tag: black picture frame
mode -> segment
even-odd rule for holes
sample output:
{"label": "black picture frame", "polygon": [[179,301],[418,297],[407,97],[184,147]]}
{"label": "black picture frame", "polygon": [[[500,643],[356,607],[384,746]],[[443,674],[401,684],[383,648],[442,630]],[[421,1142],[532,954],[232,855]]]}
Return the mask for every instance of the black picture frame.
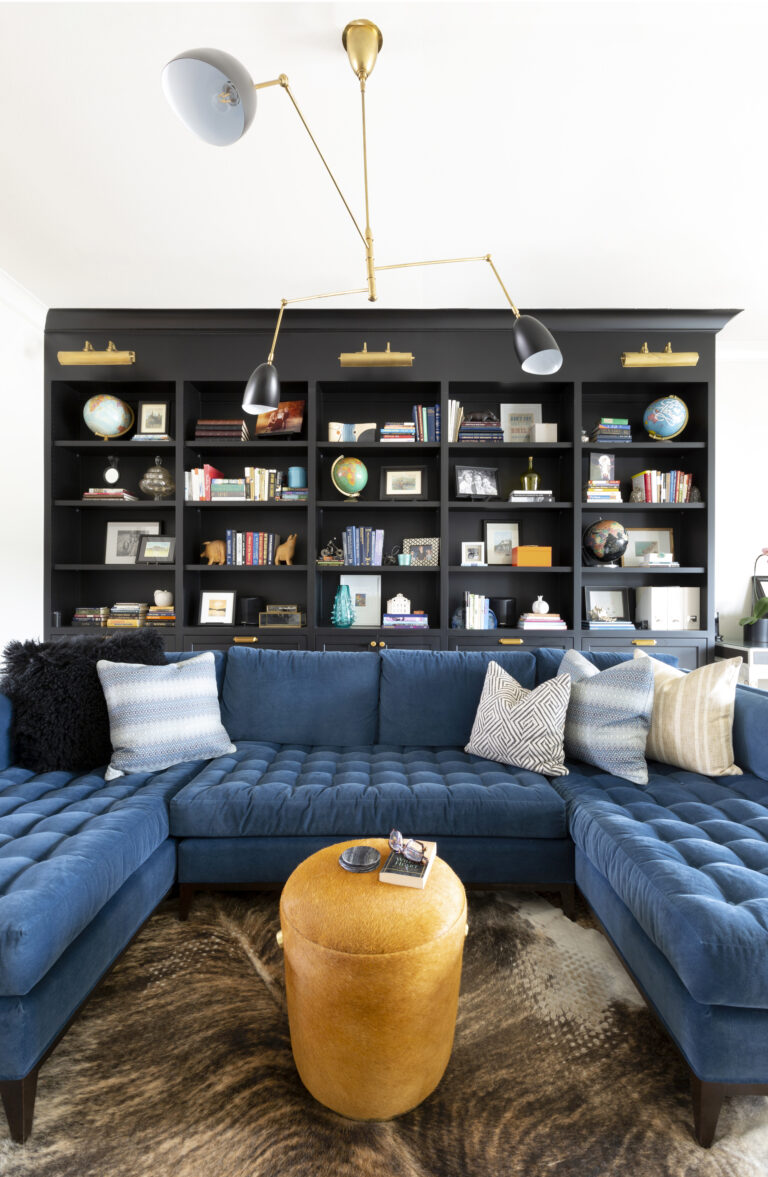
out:
{"label": "black picture frame", "polygon": [[[142,535],[139,543],[139,547],[136,558],[136,563],[157,564],[173,564],[175,560],[175,537],[163,536]],[[148,554],[147,549],[160,546],[166,549],[166,555]]]}
{"label": "black picture frame", "polygon": [[457,499],[486,500],[499,496],[498,481],[498,468],[462,465],[455,465],[455,495]]}
{"label": "black picture frame", "polygon": [[760,599],[764,597],[768,597],[768,575],[765,574],[761,575],[757,575],[753,576],[753,599]]}
{"label": "black picture frame", "polygon": [[[427,499],[428,493],[427,466],[385,466],[381,468],[379,496],[382,501],[402,500],[413,501]],[[392,488],[390,476],[399,474],[404,475],[411,474],[419,476],[418,483],[419,487],[418,491],[404,490],[397,490]]]}
{"label": "black picture frame", "polygon": [[[149,434],[168,435],[168,429],[170,401],[139,401],[136,432],[140,434]],[[160,418],[155,424],[147,425],[144,420],[146,410],[155,414]]]}
{"label": "black picture frame", "polygon": [[606,587],[584,586],[585,620],[590,620],[589,615],[592,608],[602,605],[606,605],[612,609],[616,609],[615,620],[631,621],[629,595],[630,589],[612,586]]}

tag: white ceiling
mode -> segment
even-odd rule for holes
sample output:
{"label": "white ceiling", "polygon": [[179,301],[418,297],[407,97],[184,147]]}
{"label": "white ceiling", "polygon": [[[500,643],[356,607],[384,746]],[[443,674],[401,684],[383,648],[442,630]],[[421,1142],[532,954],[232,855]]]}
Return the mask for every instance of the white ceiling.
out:
{"label": "white ceiling", "polygon": [[[48,306],[249,307],[277,305],[279,299],[364,284],[361,243],[285,95],[277,87],[260,93],[256,120],[247,137],[230,149],[212,148],[195,139],[172,114],[161,93],[160,69],[176,53],[197,46],[221,47],[239,57],[257,82],[284,73],[358,218],[363,221],[359,92],[339,39],[347,20],[368,16],[381,26],[385,44],[367,91],[371,213],[377,263],[490,252],[520,307],[746,307],[727,331],[733,339],[768,340],[768,86],[768,4],[589,0],[488,3],[317,2],[0,3],[0,159],[0,268]],[[379,277],[380,306],[503,306],[486,265],[408,271]],[[366,306],[361,297],[337,305]]]}

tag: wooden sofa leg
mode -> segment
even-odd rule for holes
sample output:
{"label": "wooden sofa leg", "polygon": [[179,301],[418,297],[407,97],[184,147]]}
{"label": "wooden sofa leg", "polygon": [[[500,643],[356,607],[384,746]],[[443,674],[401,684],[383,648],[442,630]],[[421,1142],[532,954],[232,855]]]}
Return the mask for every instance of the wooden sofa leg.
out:
{"label": "wooden sofa leg", "polygon": [[12,1140],[21,1144],[27,1140],[31,1132],[34,1112],[38,1072],[36,1068],[20,1080],[8,1080],[0,1081],[0,1090]]}
{"label": "wooden sofa leg", "polygon": [[713,1142],[718,1119],[727,1087],[723,1084],[702,1081],[695,1074],[691,1073],[695,1136],[699,1144],[704,1148],[710,1148]]}
{"label": "wooden sofa leg", "polygon": [[560,888],[560,893],[563,911],[569,919],[574,920],[576,915],[576,893],[575,884],[563,884]]}
{"label": "wooden sofa leg", "polygon": [[195,890],[194,886],[190,884],[179,883],[179,894],[178,915],[180,921],[185,921],[188,917]]}

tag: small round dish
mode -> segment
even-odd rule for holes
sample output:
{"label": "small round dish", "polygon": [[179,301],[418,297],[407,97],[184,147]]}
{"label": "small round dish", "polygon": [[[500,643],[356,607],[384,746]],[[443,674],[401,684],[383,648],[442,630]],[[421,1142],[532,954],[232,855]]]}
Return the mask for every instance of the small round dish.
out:
{"label": "small round dish", "polygon": [[378,868],[381,856],[379,851],[375,847],[363,845],[357,845],[344,850],[339,857],[339,864],[346,870],[353,873],[368,873]]}

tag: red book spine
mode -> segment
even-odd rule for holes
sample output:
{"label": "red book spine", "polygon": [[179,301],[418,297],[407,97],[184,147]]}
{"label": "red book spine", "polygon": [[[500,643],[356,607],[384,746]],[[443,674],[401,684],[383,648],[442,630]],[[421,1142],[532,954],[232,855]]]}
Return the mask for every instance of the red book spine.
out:
{"label": "red book spine", "polygon": [[649,471],[644,471],[645,491],[645,502],[652,502],[651,476]]}

